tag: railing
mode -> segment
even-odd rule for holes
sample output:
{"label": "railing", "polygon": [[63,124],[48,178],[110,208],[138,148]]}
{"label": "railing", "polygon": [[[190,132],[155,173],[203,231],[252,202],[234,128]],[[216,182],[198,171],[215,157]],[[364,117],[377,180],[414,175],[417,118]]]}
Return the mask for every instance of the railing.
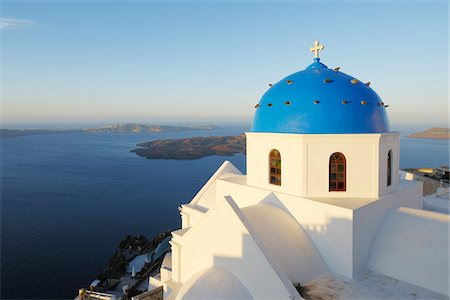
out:
{"label": "railing", "polygon": [[137,280],[132,287],[131,286],[130,292],[132,292],[145,280],[149,277],[151,273],[155,271],[156,269],[160,268],[162,262],[165,255],[165,253],[156,260],[153,263],[140,278],[140,279]]}
{"label": "railing", "polygon": [[130,299],[135,300],[162,300],[163,298],[163,289],[164,288],[161,287],[148,291],[136,296],[134,296]]}
{"label": "railing", "polygon": [[116,299],[116,297],[114,295],[110,294],[92,291],[81,289],[78,296],[74,299],[77,300],[91,300],[89,299],[96,300],[107,300]]}

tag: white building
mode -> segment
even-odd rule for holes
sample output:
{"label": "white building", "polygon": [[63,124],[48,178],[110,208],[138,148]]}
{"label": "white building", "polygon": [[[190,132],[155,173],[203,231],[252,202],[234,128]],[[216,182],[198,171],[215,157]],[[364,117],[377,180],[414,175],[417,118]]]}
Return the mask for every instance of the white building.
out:
{"label": "white building", "polygon": [[399,180],[399,133],[390,131],[384,103],[369,85],[339,71],[327,68],[318,57],[319,43],[310,49],[316,53],[313,63],[304,70],[284,78],[268,90],[257,105],[252,130],[246,133],[247,147],[247,175],[243,174],[229,162],[225,162],[212,176],[190,203],[181,206],[182,228],[173,232],[171,241],[172,253],[165,257],[159,276],[150,280],[152,286],[163,286],[165,299],[191,299],[250,298],[301,299],[293,283],[306,284],[319,275],[330,272],[353,278],[366,269],[449,296],[449,216],[422,210],[422,185],[418,182]]}

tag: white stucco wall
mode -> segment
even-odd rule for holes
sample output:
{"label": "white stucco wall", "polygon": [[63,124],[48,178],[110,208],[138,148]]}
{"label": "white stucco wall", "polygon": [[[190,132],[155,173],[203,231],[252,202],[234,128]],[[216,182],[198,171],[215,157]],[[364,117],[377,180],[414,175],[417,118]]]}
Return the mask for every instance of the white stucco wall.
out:
{"label": "white stucco wall", "polygon": [[163,261],[161,265],[160,272],[160,276],[161,282],[166,282],[172,279],[172,254],[173,253],[169,252],[165,254]]}
{"label": "white stucco wall", "polygon": [[[262,133],[246,132],[247,142],[247,183],[253,186],[303,197],[353,197],[376,198],[380,195],[394,191],[397,187],[396,181],[398,177],[398,161],[399,133],[373,134],[296,134]],[[329,192],[329,160],[331,155],[336,152],[340,152],[345,155],[347,164],[346,181],[346,191]],[[269,183],[269,154],[272,149],[276,149],[281,153],[282,169],[282,183],[280,187]],[[389,149],[393,150],[393,186],[386,188],[386,156]]]}
{"label": "white stucco wall", "polygon": [[223,300],[228,299],[230,300],[235,299],[243,300],[254,299],[244,285],[234,275],[224,268],[213,267],[198,272],[191,277],[181,288],[176,296],[175,300],[198,300],[221,299]]}
{"label": "white stucco wall", "polygon": [[299,223],[289,214],[282,209],[273,205],[272,204],[261,204],[245,207],[242,211],[252,227],[254,233],[256,233],[263,245],[266,256],[271,254],[271,260],[277,262],[292,282],[307,284],[316,277],[329,271],[326,265],[317,249],[309,237]]}
{"label": "white stucco wall", "polygon": [[276,194],[280,201],[302,226],[313,242],[321,254],[330,269],[335,272],[351,278],[353,276],[352,263],[353,250],[352,243],[352,210],[347,208],[339,207],[304,198],[299,198],[288,195]]}
{"label": "white stucco wall", "polygon": [[217,179],[223,177],[227,177],[242,174],[235,166],[228,161],[225,161],[210,178],[194,197],[189,204],[181,205],[180,213],[182,221],[182,228],[185,228],[193,226],[202,219],[204,215],[211,207],[215,206],[218,200],[216,197],[216,185]]}
{"label": "white stucco wall", "polygon": [[173,267],[172,274],[174,279],[179,273],[179,283],[184,284],[198,271],[212,267],[223,267],[237,277],[255,298],[274,297],[281,299],[289,299],[290,296],[298,299],[299,296],[286,274],[276,265],[269,261],[260,248],[261,243],[254,239],[256,235],[250,232],[246,225],[247,221],[245,217],[231,198],[227,197],[206,213],[204,218],[193,227],[179,233],[173,231],[172,245],[178,245],[175,247],[182,250],[172,254]]}
{"label": "white stucco wall", "polygon": [[[189,204],[185,204],[181,206],[182,210],[181,208],[180,214],[182,219],[182,228],[187,228],[193,226],[202,219],[204,215],[207,211],[207,209],[201,206],[193,205]],[[215,199],[215,193],[214,194],[214,198],[212,199]],[[214,188],[214,192],[215,192],[215,186]]]}
{"label": "white stucco wall", "polygon": [[260,203],[266,203],[274,205],[281,208],[291,215],[303,228],[315,245],[328,266],[332,271],[351,278],[353,274],[353,254],[352,221],[353,216],[352,209],[335,206],[315,200],[297,197],[289,194],[279,193],[272,193],[271,191],[249,186],[245,184],[245,177],[231,178],[224,180],[219,180],[216,185],[217,189],[218,197],[222,195],[231,195],[238,206],[242,208]]}
{"label": "white stucco wall", "polygon": [[215,186],[216,180],[220,178],[235,175],[240,175],[242,174],[233,164],[228,161],[224,161],[224,162],[216,171],[194,197],[191,201],[190,204],[199,206],[206,209],[206,210],[215,205],[217,201],[216,196],[215,198],[216,193]]}
{"label": "white stucco wall", "polygon": [[404,181],[398,187],[397,191],[388,194],[375,201],[354,210],[353,214],[353,273],[358,274],[366,267],[378,230],[386,215],[389,211],[397,209],[402,206],[419,209],[422,209],[422,183],[413,181],[408,182]]}
{"label": "white stucco wall", "polygon": [[[389,134],[383,134],[380,141],[379,148],[379,195],[380,197],[387,194],[395,191],[398,189],[399,179],[399,164],[400,142],[400,133],[391,133]],[[391,185],[387,187],[387,163],[388,153],[390,149],[392,152],[392,172]]]}
{"label": "white stucco wall", "polygon": [[[306,142],[308,151],[308,162],[307,175],[308,181],[306,195],[308,197],[377,197],[376,185],[378,180],[378,155],[377,155],[379,135],[349,135],[343,136],[327,135],[327,137],[319,136],[309,136]],[[330,156],[335,152],[341,152],[346,157],[346,191],[340,191],[330,192],[328,184],[329,182],[329,162]]]}
{"label": "white stucco wall", "polygon": [[450,217],[444,214],[402,207],[390,214],[384,219],[376,238],[368,264],[368,268],[394,278],[438,292],[449,296],[449,268],[449,233]]}
{"label": "white stucco wall", "polygon": [[335,200],[322,198],[312,199],[297,197],[292,195],[258,188],[246,185],[246,179],[244,175],[226,179],[218,180],[216,187],[217,197],[222,197],[226,195],[232,195],[238,206],[242,208],[260,203],[268,203],[281,208],[294,217],[312,240],[328,266],[332,271],[351,278],[365,267],[380,223],[388,211],[403,206],[417,208],[422,208],[421,190],[423,185],[419,182],[403,182],[397,191],[390,193],[379,199],[338,198]]}
{"label": "white stucco wall", "polygon": [[174,232],[172,232],[172,237],[173,236],[170,242],[171,246],[172,260],[172,266],[171,264],[172,270],[172,281],[176,283],[180,283],[181,275],[181,245],[177,242],[175,240],[177,231],[185,231],[189,229],[182,229]]}
{"label": "white stucco wall", "polygon": [[[305,278],[291,271],[284,260],[279,260],[280,253],[274,253],[275,246],[267,242],[269,234],[260,221],[260,216],[254,217],[251,207],[263,207],[268,204],[278,207],[299,224],[312,242],[310,246],[318,252],[331,271],[352,278],[366,267],[381,223],[388,212],[401,206],[416,208],[422,208],[421,190],[422,186],[419,182],[403,182],[399,185],[397,172],[398,158],[393,150],[394,157],[393,166],[394,171],[392,180],[395,189],[383,191],[387,194],[380,198],[368,197],[302,197],[284,192],[283,187],[278,191],[268,184],[263,187],[248,184],[250,178],[235,171],[228,173],[223,170],[233,170],[233,166],[227,162],[222,170],[215,173],[205,186],[189,204],[183,205],[182,216],[188,216],[182,230],[174,232],[172,242],[173,281],[183,284],[196,272],[212,267],[222,267],[233,273],[249,290],[252,296],[266,294],[271,290],[274,295],[297,295],[290,282]],[[372,151],[372,159],[365,165],[360,162],[364,169],[378,169],[380,156],[387,155],[388,149],[398,148],[398,135],[390,135],[381,145],[376,143],[380,136],[371,135],[366,139],[362,137],[361,145],[352,147],[360,149],[367,147],[366,152]],[[321,148],[322,139],[310,141],[302,140],[303,145],[308,148],[312,144],[313,157],[325,156],[329,145]],[[357,154],[348,146],[352,143],[346,143],[340,152],[349,151],[350,158]],[[375,195],[380,191],[377,185],[381,178],[377,175],[372,178],[376,188]],[[328,176],[328,165],[325,174],[310,174],[310,176]],[[259,172],[254,178],[259,180],[263,178]],[[263,277],[259,274],[270,274]],[[325,158],[328,163],[328,153]],[[316,165],[310,169],[317,169]],[[354,167],[352,162],[349,166]]]}
{"label": "white stucco wall", "polygon": [[[249,185],[255,186],[266,189],[270,189],[274,191],[281,191],[292,194],[299,195],[303,193],[306,180],[305,173],[305,159],[303,143],[303,135],[295,134],[257,133],[256,133],[246,132],[247,162],[247,181]],[[274,185],[269,183],[269,155],[272,148],[277,150],[281,153],[282,175],[282,182],[281,186]]]}

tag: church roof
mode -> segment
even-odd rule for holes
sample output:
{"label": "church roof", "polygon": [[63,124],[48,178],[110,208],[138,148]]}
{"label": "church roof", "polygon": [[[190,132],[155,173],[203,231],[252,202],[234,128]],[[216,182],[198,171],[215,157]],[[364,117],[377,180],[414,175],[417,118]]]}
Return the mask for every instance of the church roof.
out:
{"label": "church roof", "polygon": [[257,235],[266,252],[265,255],[271,255],[271,261],[276,261],[292,282],[298,282],[307,283],[319,275],[328,272],[327,267],[320,254],[307,234],[296,220],[289,214],[280,208],[270,204],[259,203],[254,205],[243,208],[242,211],[252,227],[253,233]]}
{"label": "church roof", "polygon": [[232,273],[223,268],[217,267],[212,267],[198,272],[191,277],[182,287],[179,292],[176,299],[179,300],[183,300],[194,299],[192,300],[205,299],[254,299],[249,292],[239,279],[235,277]]}
{"label": "church roof", "polygon": [[292,133],[311,134],[331,134],[380,133],[389,132],[389,125],[384,103],[374,90],[370,87],[370,83],[364,83],[351,76],[339,71],[339,69],[330,69],[319,60],[317,53],[313,63],[303,70],[290,75],[273,85],[263,96],[256,106],[256,110],[251,131],[258,132]]}

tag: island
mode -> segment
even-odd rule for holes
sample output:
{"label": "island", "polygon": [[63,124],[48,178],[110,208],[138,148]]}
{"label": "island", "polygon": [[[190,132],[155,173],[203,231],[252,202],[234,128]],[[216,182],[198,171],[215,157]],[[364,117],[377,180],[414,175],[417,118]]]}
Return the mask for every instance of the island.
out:
{"label": "island", "polygon": [[166,140],[159,140],[137,144],[138,148],[130,150],[132,152],[142,157],[149,159],[196,159],[212,155],[229,156],[240,153],[245,154],[245,135],[243,134],[236,136],[222,136],[196,137],[180,139]]}
{"label": "island", "polygon": [[95,128],[73,129],[0,129],[0,138],[19,137],[30,135],[43,134],[79,133],[132,133],[155,132],[176,132],[198,130],[213,130],[218,128],[218,127],[210,125],[176,126],[172,125],[151,125],[136,123],[129,123],[125,124],[119,124],[111,125]]}
{"label": "island", "polygon": [[82,130],[78,129],[74,130],[66,129],[0,129],[0,138],[19,137],[30,135],[44,134],[48,134],[77,133],[82,132]]}
{"label": "island", "polygon": [[437,139],[450,139],[450,129],[448,128],[433,127],[421,132],[412,134],[407,137],[414,138]]}
{"label": "island", "polygon": [[151,125],[135,123],[128,123],[126,124],[120,124],[112,125],[96,128],[90,128],[84,129],[85,132],[96,133],[96,132],[111,133],[131,133],[154,132],[175,132],[195,130],[213,130],[219,128],[211,125],[204,125],[184,126],[162,125]]}

